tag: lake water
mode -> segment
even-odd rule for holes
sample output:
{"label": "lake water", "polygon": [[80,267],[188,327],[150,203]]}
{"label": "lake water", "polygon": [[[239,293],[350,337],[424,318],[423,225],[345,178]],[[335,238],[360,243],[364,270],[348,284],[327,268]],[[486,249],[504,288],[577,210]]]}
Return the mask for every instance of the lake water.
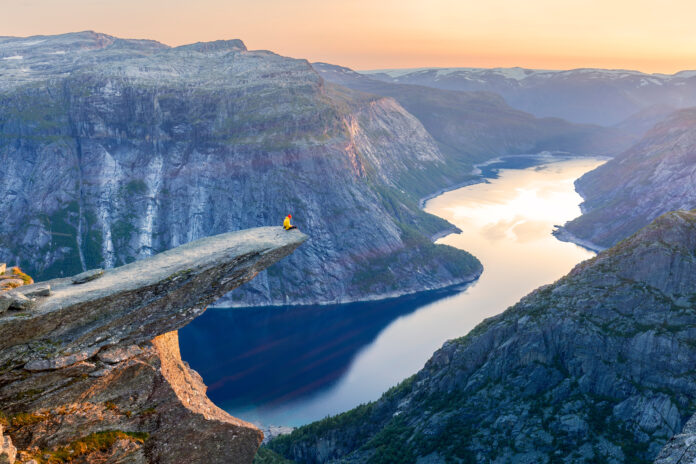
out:
{"label": "lake water", "polygon": [[464,335],[484,319],[500,313],[532,290],[564,275],[577,263],[594,254],[571,243],[558,241],[551,234],[554,226],[578,216],[581,198],[574,190],[573,181],[605,160],[593,158],[554,160],[527,157],[503,160],[480,168],[489,181],[445,193],[427,202],[426,211],[444,218],[464,231],[442,238],[438,242],[464,249],[478,257],[485,267],[481,278],[467,287],[385,301],[326,306],[235,309],[211,309],[180,331],[182,358],[201,374],[209,388],[208,395],[216,404],[233,415],[257,424],[297,426],[338,413],[379,397],[386,390],[421,369],[427,360],[446,340]]}

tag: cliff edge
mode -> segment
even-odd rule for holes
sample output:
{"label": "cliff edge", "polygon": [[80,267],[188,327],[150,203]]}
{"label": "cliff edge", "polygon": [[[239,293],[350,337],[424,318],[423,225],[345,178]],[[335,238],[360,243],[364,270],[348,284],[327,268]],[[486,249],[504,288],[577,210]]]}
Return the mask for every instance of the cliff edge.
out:
{"label": "cliff edge", "polygon": [[262,227],[208,237],[115,269],[68,278],[61,278],[19,288],[24,295],[35,295],[24,308],[12,307],[0,313],[0,462],[75,462],[143,463],[166,462],[210,463],[251,462],[264,435],[252,425],[230,416],[208,400],[203,379],[180,358],[177,330],[205,311],[206,306],[221,296],[255,277],[260,271],[292,253],[308,237],[297,230],[287,232],[279,227]]}

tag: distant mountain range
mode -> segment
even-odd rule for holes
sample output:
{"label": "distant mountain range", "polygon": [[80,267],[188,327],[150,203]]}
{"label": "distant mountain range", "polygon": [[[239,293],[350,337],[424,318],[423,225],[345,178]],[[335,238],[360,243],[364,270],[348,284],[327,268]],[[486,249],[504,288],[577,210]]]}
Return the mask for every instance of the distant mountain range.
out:
{"label": "distant mountain range", "polygon": [[500,155],[526,153],[536,153],[546,150],[559,150],[585,154],[615,154],[628,147],[635,139],[635,135],[626,131],[592,125],[575,124],[556,118],[540,118],[511,107],[498,95],[490,92],[474,91],[444,90],[425,86],[380,81],[369,75],[360,74],[348,68],[322,63],[313,63],[314,67],[324,79],[356,90],[394,98],[420,121],[437,142],[442,152],[465,164],[484,161],[491,158],[492,154]]}
{"label": "distant mountain range", "polygon": [[372,78],[392,83],[420,85],[448,90],[493,92],[502,96],[509,105],[540,117],[558,117],[574,122],[612,126],[620,123],[634,114],[654,105],[665,105],[677,108],[696,106],[696,71],[684,71],[671,75],[642,73],[637,71],[594,69],[579,69],[563,71],[551,71],[516,68],[479,69],[475,68],[421,68],[362,72]]}

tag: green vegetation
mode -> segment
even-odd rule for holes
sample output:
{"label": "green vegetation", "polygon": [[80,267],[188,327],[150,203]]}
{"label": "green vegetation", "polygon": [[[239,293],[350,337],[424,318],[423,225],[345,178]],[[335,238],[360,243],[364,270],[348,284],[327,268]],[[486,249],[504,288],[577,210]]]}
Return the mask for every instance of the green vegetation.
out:
{"label": "green vegetation", "polygon": [[119,440],[126,440],[140,444],[144,443],[149,437],[149,433],[139,432],[128,432],[115,430],[111,430],[91,434],[72,442],[68,445],[51,450],[41,450],[33,458],[40,464],[60,464],[69,463],[77,460],[82,457],[93,453],[109,451],[114,444]]}
{"label": "green vegetation", "polygon": [[15,415],[10,419],[10,423],[11,427],[15,429],[35,424],[44,421],[47,417],[44,415],[33,413],[20,413]]}
{"label": "green vegetation", "polygon": [[295,464],[295,462],[287,459],[270,449],[265,447],[266,446],[261,446],[258,451],[254,459],[253,464]]}
{"label": "green vegetation", "polygon": [[413,432],[413,428],[407,425],[406,421],[400,416],[392,420],[364,445],[363,449],[373,450],[375,451],[368,461],[371,464],[383,464],[400,463],[407,464],[415,462],[415,457],[409,446],[404,445]]}

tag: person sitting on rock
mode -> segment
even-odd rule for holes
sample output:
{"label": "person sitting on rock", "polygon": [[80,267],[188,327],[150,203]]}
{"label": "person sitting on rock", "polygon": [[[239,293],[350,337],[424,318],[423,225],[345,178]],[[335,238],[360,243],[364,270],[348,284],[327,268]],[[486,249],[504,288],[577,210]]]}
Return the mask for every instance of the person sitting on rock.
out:
{"label": "person sitting on rock", "polygon": [[292,226],[290,221],[292,217],[291,214],[288,214],[284,220],[283,225],[285,230],[296,229],[297,227],[293,225]]}

